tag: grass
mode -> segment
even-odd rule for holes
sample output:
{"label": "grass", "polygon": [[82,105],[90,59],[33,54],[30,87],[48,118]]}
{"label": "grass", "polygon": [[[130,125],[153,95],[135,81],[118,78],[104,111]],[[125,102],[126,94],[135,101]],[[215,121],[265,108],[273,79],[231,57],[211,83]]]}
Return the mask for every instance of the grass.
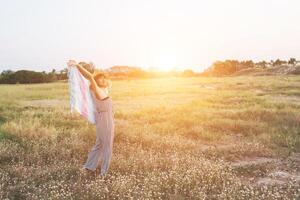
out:
{"label": "grass", "polygon": [[[241,76],[239,77],[209,78],[169,78],[138,80],[125,80],[113,81],[113,89],[111,94],[114,104],[116,130],[114,144],[114,153],[109,172],[104,178],[82,174],[79,170],[95,140],[95,127],[89,124],[77,114],[70,114],[68,87],[67,83],[36,84],[30,85],[0,85],[0,199],[213,199],[299,199],[300,156],[300,76],[273,76],[261,77]],[[289,173],[289,178],[273,178],[270,173],[281,171]]]}

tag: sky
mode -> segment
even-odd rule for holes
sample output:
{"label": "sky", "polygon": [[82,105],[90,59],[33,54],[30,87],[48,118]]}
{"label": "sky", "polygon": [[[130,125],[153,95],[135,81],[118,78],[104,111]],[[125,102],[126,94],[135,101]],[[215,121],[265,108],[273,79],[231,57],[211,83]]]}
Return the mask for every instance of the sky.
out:
{"label": "sky", "polygon": [[39,71],[61,70],[66,67],[67,60],[72,59],[79,61],[93,62],[98,68],[107,68],[115,65],[138,66],[145,69],[182,70],[188,68],[199,72],[208,67],[216,60],[234,59],[245,60],[251,59],[255,61],[277,59],[277,58],[286,59],[293,57],[300,59],[300,0],[171,0],[50,0],[0,0],[0,71],[9,69],[14,70],[25,69]]}

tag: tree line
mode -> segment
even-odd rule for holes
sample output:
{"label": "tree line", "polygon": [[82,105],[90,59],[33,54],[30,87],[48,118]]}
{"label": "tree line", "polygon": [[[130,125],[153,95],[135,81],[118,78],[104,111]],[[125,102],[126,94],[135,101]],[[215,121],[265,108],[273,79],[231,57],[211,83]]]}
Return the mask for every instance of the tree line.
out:
{"label": "tree line", "polygon": [[[260,61],[255,63],[251,60],[242,61],[234,60],[217,61],[212,64],[208,69],[201,73],[194,72],[193,70],[189,69],[180,72],[176,71],[163,72],[157,71],[147,71],[142,69],[138,67],[122,66],[114,66],[104,71],[113,79],[143,78],[155,78],[171,76],[180,77],[212,76],[222,76],[231,75],[239,71],[246,69],[251,69],[256,68],[265,69],[284,65],[295,66],[298,62],[295,58],[291,58],[288,60],[282,60],[278,59],[274,61],[272,60],[268,62],[266,61]],[[4,70],[0,75],[0,84],[33,83],[45,83],[57,81],[62,80],[66,80],[67,78],[68,69],[66,68],[57,72],[54,68],[51,72],[39,72],[27,70],[11,71],[13,70]],[[80,62],[86,69],[92,73],[97,68],[91,63]]]}
{"label": "tree line", "polygon": [[62,70],[58,72],[54,69],[52,71],[48,73],[44,71],[43,72],[39,72],[28,70],[17,70],[19,71],[6,70],[2,71],[0,75],[0,84],[14,84],[21,83],[19,84],[36,83],[43,83],[52,82],[60,80],[64,80],[67,79],[67,69]]}
{"label": "tree line", "polygon": [[[66,68],[58,72],[54,69],[48,73],[44,71],[43,72],[39,72],[27,70],[11,71],[13,70],[4,70],[0,75],[0,84],[14,84],[21,83],[19,84],[42,83],[46,83],[58,81],[62,80],[66,80],[68,77],[68,69]],[[201,74],[188,69],[182,72],[170,71],[171,72],[149,71],[144,70],[138,67],[122,66],[115,66],[103,71],[108,74],[110,78],[115,79],[141,78],[156,78],[170,76],[181,76],[188,77],[200,75]],[[82,66],[93,74],[94,68],[89,65],[84,65]]]}
{"label": "tree line", "polygon": [[231,75],[242,70],[249,69],[257,68],[262,69],[273,68],[279,66],[287,65],[288,66],[295,66],[298,62],[295,58],[291,58],[288,60],[282,60],[278,59],[269,61],[270,62],[264,61],[254,62],[251,60],[242,61],[234,60],[217,61],[213,63],[210,67],[201,74],[205,76],[209,75],[218,76],[222,76]]}

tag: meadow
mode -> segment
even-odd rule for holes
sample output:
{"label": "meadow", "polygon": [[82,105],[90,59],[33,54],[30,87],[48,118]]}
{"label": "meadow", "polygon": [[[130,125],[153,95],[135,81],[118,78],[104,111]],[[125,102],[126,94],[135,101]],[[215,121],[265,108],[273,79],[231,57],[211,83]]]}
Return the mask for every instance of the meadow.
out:
{"label": "meadow", "polygon": [[300,189],[300,76],[242,76],[238,77],[210,78],[166,78],[135,80],[114,80],[111,95],[114,103],[115,133],[113,156],[109,172],[104,178],[93,174],[86,175],[79,170],[87,158],[87,154],[95,141],[95,127],[87,122],[78,114],[70,112],[68,84],[64,82],[41,84],[0,85],[0,199],[299,199]]}

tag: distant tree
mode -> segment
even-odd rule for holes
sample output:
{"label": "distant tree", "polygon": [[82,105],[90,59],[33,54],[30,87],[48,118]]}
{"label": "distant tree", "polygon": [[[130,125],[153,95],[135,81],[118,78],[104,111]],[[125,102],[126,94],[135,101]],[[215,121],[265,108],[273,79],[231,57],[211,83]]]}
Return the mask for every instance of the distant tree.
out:
{"label": "distant tree", "polygon": [[5,70],[3,71],[2,71],[1,75],[5,76],[10,74],[15,73],[11,70]]}
{"label": "distant tree", "polygon": [[187,69],[183,71],[182,74],[183,76],[187,77],[191,77],[196,75],[196,74],[193,70],[189,69]]}
{"label": "distant tree", "polygon": [[230,61],[221,62],[223,61],[218,61],[214,63],[213,62],[212,69],[214,74],[217,75],[229,75],[235,72],[236,69],[235,66],[234,67]]}
{"label": "distant tree", "polygon": [[57,74],[57,79],[59,80],[63,80],[67,79],[68,69],[69,68],[64,68],[64,69],[59,71],[59,74]]}
{"label": "distant tree", "polygon": [[234,72],[238,70],[242,67],[239,62],[240,61],[234,60],[227,60],[225,61],[225,65],[229,66],[227,65],[229,65],[232,67],[232,71],[234,71]]}
{"label": "distant tree", "polygon": [[266,68],[266,67],[268,63],[267,62],[263,60],[264,61],[261,61],[257,63],[256,63],[259,67]]}
{"label": "distant tree", "polygon": [[1,83],[7,84],[24,83],[40,83],[51,82],[57,80],[56,75],[56,74],[52,72],[46,73],[45,71],[41,72],[37,72],[28,70],[20,70],[15,72],[9,71],[5,71],[1,73],[0,82]]}
{"label": "distant tree", "polygon": [[0,75],[0,83],[3,82],[5,82],[8,76],[9,78],[10,74],[11,74],[15,73],[11,70],[6,70],[2,71],[2,73]]}
{"label": "distant tree", "polygon": [[127,75],[129,77],[137,77],[142,78],[140,77],[145,77],[147,76],[147,72],[146,72],[140,68],[136,67],[131,67],[128,72]]}
{"label": "distant tree", "polygon": [[279,66],[283,64],[287,63],[287,62],[283,60],[277,59],[274,63],[273,61],[273,66]]}
{"label": "distant tree", "polygon": [[48,74],[48,80],[52,82],[57,80],[58,78],[56,74],[56,70],[54,68],[51,72],[51,73]]}
{"label": "distant tree", "polygon": [[[255,64],[252,60],[241,61],[235,60],[226,60],[224,61],[217,61],[213,63],[211,67],[206,70],[202,73],[201,74],[205,76],[209,76],[214,75],[219,76],[226,75],[230,75],[241,70],[246,69],[252,68],[256,65]],[[266,63],[264,60],[262,63],[258,63],[261,64],[266,65]]]}
{"label": "distant tree", "polygon": [[290,58],[288,62],[288,64],[295,65],[296,63],[296,59],[294,58]]}
{"label": "distant tree", "polygon": [[243,68],[253,68],[254,66],[254,62],[251,60],[246,60],[248,61],[243,61],[242,60],[241,65],[245,67]]}

